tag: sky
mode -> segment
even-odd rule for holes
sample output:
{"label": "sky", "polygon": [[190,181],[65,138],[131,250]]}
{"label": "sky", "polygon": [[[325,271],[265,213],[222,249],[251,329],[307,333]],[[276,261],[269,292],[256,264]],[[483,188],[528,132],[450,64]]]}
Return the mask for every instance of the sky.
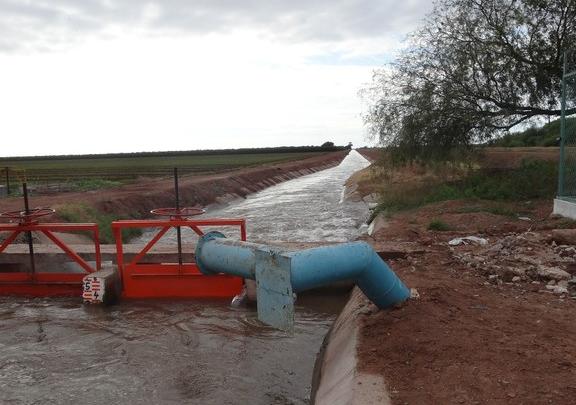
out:
{"label": "sky", "polygon": [[319,145],[326,141],[357,146],[371,144],[362,121],[362,114],[366,107],[357,92],[371,81],[373,71],[394,60],[407,34],[415,29],[432,7],[429,0],[174,0],[152,1],[120,0],[0,0],[0,156],[17,156],[256,147],[295,145]]}

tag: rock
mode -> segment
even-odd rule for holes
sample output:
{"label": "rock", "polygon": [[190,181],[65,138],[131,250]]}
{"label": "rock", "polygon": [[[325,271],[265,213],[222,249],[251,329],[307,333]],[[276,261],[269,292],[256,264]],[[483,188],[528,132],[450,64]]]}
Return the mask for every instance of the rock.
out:
{"label": "rock", "polygon": [[514,278],[518,277],[519,279],[524,276],[525,276],[526,272],[524,269],[513,267],[508,267],[501,271],[501,273],[502,279],[507,282],[512,281],[514,281]]}
{"label": "rock", "polygon": [[560,244],[576,245],[576,229],[556,229],[552,230],[551,239],[557,243]]}
{"label": "rock", "polygon": [[537,275],[541,278],[545,280],[567,280],[571,278],[571,275],[567,272],[559,268],[555,267],[551,267],[540,265],[537,269]]}
{"label": "rock", "polygon": [[485,245],[489,243],[486,239],[475,236],[468,236],[466,237],[456,238],[449,241],[448,244],[451,246],[457,246],[462,244],[466,245],[472,243],[472,244]]}
{"label": "rock", "polygon": [[568,293],[568,289],[565,287],[560,286],[556,286],[553,291],[556,294],[566,294]]}
{"label": "rock", "polygon": [[521,277],[517,276],[515,276],[512,278],[512,282],[517,282],[521,281]]}

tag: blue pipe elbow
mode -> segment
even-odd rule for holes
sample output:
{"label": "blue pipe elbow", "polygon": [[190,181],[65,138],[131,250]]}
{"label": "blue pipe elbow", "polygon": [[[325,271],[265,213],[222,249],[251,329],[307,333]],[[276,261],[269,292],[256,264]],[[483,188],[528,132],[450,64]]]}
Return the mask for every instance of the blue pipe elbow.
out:
{"label": "blue pipe elbow", "polygon": [[255,251],[262,250],[286,257],[290,260],[290,281],[293,291],[298,292],[326,285],[333,282],[349,280],[355,282],[367,297],[380,308],[387,308],[407,300],[410,296],[410,291],[398,277],[366,242],[355,242],[319,247],[293,252],[285,252],[264,245],[228,240],[221,233],[212,232],[203,236],[198,243],[196,250],[196,260],[200,270],[205,274],[225,273],[249,279],[255,279],[257,259]]}
{"label": "blue pipe elbow", "polygon": [[398,277],[366,242],[352,242],[350,243],[340,244],[309,249],[298,252],[293,252],[286,254],[291,258],[292,270],[291,277],[293,289],[297,292],[339,281],[354,281],[367,297],[380,308],[387,308],[405,301],[410,297],[410,291]]}

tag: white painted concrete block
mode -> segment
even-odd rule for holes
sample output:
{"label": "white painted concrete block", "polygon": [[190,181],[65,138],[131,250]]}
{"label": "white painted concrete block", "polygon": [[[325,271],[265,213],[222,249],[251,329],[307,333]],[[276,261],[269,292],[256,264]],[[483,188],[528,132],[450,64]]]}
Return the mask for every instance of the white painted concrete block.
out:
{"label": "white painted concrete block", "polygon": [[576,220],[576,201],[572,201],[556,198],[554,202],[553,214],[559,215],[568,218]]}

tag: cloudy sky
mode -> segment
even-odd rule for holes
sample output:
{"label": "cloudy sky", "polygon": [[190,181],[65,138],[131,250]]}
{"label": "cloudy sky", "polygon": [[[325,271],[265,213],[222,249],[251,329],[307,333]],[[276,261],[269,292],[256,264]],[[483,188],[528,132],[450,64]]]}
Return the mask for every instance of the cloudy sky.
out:
{"label": "cloudy sky", "polygon": [[329,140],[339,144],[353,142],[356,146],[368,143],[361,118],[363,107],[357,93],[363,84],[370,82],[373,70],[392,60],[406,34],[414,29],[431,8],[429,0],[174,0],[152,1],[120,0],[0,0],[0,156],[253,147],[289,145],[317,145]]}

